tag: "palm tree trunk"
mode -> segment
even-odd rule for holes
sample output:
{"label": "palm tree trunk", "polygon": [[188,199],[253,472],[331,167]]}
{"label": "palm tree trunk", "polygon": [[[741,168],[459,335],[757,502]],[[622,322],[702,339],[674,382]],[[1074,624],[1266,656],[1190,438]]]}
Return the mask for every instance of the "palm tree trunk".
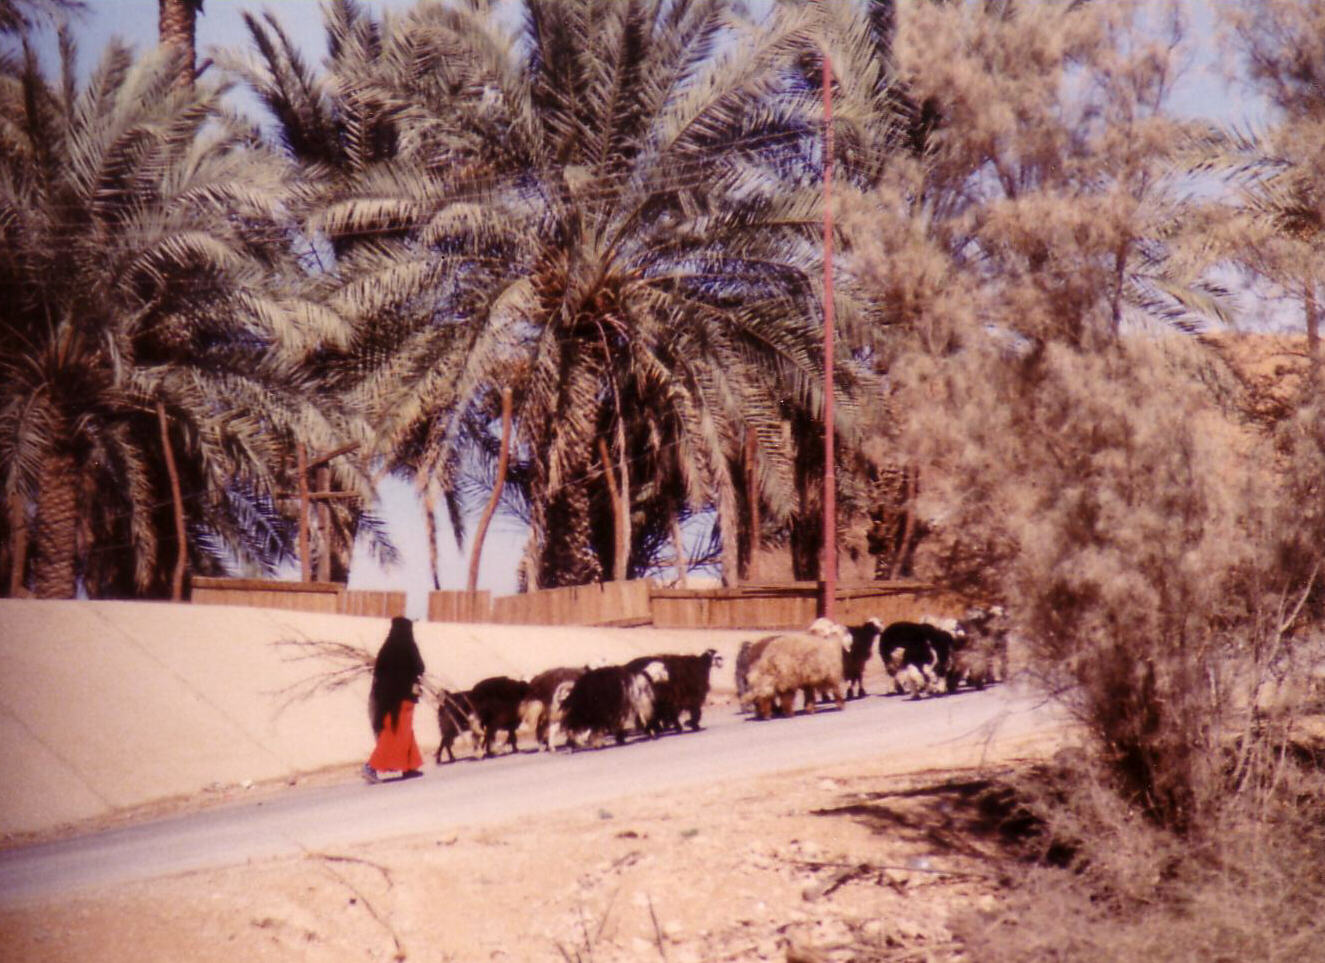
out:
{"label": "palm tree trunk", "polygon": [[1111,333],[1114,340],[1120,339],[1121,331],[1123,297],[1125,288],[1128,242],[1122,241],[1115,252],[1114,288],[1111,298]]}
{"label": "palm tree trunk", "polygon": [[625,580],[628,576],[628,570],[632,540],[631,505],[631,487],[624,421],[618,417],[618,429],[620,488],[617,506],[617,559],[613,562],[617,580]]}
{"label": "palm tree trunk", "polygon": [[11,491],[8,497],[8,504],[10,535],[10,559],[11,563],[9,597],[14,598],[26,595],[25,581],[28,541],[28,530],[24,500],[19,491]]}
{"label": "palm tree trunk", "polygon": [[688,561],[686,555],[682,530],[677,515],[673,512],[671,520],[671,534],[677,574],[677,586],[681,588],[687,588]]}
{"label": "palm tree trunk", "polygon": [[737,587],[741,582],[739,567],[739,532],[740,520],[732,477],[728,475],[718,479],[718,523],[720,528],[722,583],[724,587]]}
{"label": "palm tree trunk", "polygon": [[[544,539],[537,577],[538,584],[543,587],[555,587],[590,584],[602,580],[603,573],[600,560],[593,546],[590,499],[585,487],[577,481],[585,472],[576,469],[571,475],[577,482],[563,486],[548,498],[545,520]],[[582,462],[577,469],[585,467]]]}
{"label": "palm tree trunk", "polygon": [[513,394],[511,387],[504,387],[501,393],[502,415],[502,431],[499,452],[499,457],[493,490],[476,529],[469,567],[467,583],[467,592],[476,592],[481,554],[491,520],[496,510],[503,489],[508,467],[511,435],[512,407]]}
{"label": "palm tree trunk", "polygon": [[919,478],[919,466],[907,466],[905,470],[905,486],[903,526],[896,553],[889,576],[891,580],[899,578],[905,570],[912,541],[914,540],[915,528],[916,499],[918,494]]}
{"label": "palm tree trunk", "polygon": [[436,516],[436,501],[432,485],[427,485],[424,490],[423,499],[424,516],[429,552],[429,571],[434,591],[440,590],[439,567],[438,532]]}
{"label": "palm tree trunk", "polygon": [[758,484],[758,439],[756,429],[748,426],[746,434],[744,474],[744,485],[747,504],[747,541],[748,547],[741,578],[748,581],[757,580],[761,542],[760,498]]}
{"label": "palm tree trunk", "polygon": [[618,488],[609,450],[606,441],[600,437],[598,443],[608,488],[613,514],[614,545],[613,558],[613,580],[622,581],[626,579],[630,540],[629,527],[629,513],[624,507],[628,494]]}
{"label": "palm tree trunk", "polygon": [[164,404],[159,400],[156,405],[163,452],[171,489],[174,525],[177,549],[177,557],[172,576],[172,589],[171,600],[177,602],[182,600],[183,579],[187,561],[187,547],[185,521],[181,489],[177,467],[170,442],[167,417]]}
{"label": "palm tree trunk", "polygon": [[196,57],[195,42],[196,15],[202,9],[202,0],[159,0],[159,40],[162,45],[176,52],[178,59],[178,71],[175,83],[177,87],[191,88],[194,82]]}
{"label": "palm tree trunk", "polygon": [[301,582],[312,582],[312,573],[309,540],[309,525],[310,499],[306,450],[301,442],[296,444],[296,468],[298,475],[299,516],[298,523],[298,547],[301,569]]}
{"label": "palm tree trunk", "polygon": [[45,460],[42,484],[38,494],[35,538],[34,577],[34,593],[37,598],[48,599],[74,598],[76,593],[76,549],[78,470],[74,455],[66,450],[49,453]]}

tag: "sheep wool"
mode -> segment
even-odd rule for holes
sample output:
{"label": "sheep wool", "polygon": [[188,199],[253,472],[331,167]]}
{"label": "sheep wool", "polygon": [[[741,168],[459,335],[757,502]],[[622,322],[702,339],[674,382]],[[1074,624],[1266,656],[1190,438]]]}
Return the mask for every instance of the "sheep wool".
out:
{"label": "sheep wool", "polygon": [[807,633],[796,633],[770,637],[761,651],[751,661],[746,674],[747,688],[743,701],[754,705],[759,719],[770,718],[774,700],[779,700],[783,715],[791,716],[796,692],[802,690],[807,692],[806,707],[808,712],[815,712],[814,691],[824,691],[830,693],[839,708],[843,707],[843,672],[841,640],[834,634],[828,637]]}

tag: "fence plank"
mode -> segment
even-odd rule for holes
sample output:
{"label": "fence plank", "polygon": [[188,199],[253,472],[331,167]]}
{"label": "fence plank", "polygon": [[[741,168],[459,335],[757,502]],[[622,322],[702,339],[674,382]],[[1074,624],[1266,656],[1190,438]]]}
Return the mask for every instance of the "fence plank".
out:
{"label": "fence plank", "polygon": [[[803,628],[813,621],[817,607],[818,587],[813,581],[770,585],[748,584],[733,588],[683,589],[654,588],[651,603],[653,625],[665,628],[748,628],[789,630]],[[961,598],[926,583],[899,581],[840,587],[837,594],[837,619],[854,624],[875,616],[886,622],[919,618],[924,615],[959,615],[967,605]]]}
{"label": "fence plank", "polygon": [[504,624],[564,624],[625,626],[649,624],[652,620],[650,599],[651,585],[647,580],[630,580],[546,589],[493,599],[492,620]]}
{"label": "fence plank", "polygon": [[391,618],[405,615],[407,597],[406,593],[397,591],[349,590],[342,595],[341,614],[372,617]]}
{"label": "fence plank", "polygon": [[341,598],[345,591],[345,585],[335,582],[301,582],[253,579],[196,577],[191,580],[190,601],[196,604],[233,605],[336,614],[341,611]]}
{"label": "fence plank", "polygon": [[[489,621],[506,624],[590,625],[652,625],[665,628],[715,628],[792,630],[806,627],[815,617],[818,586],[811,582],[740,586],[735,588],[665,589],[642,579],[546,589],[492,599],[489,592],[430,592],[428,618],[433,621]],[[838,592],[838,620],[855,624],[875,616],[886,622],[932,615],[959,615],[967,607],[961,598],[926,583],[899,581],[842,587]]]}
{"label": "fence plank", "polygon": [[433,591],[428,593],[428,621],[447,622],[478,622],[493,621],[493,608],[490,590],[482,590],[474,592],[458,591]]}

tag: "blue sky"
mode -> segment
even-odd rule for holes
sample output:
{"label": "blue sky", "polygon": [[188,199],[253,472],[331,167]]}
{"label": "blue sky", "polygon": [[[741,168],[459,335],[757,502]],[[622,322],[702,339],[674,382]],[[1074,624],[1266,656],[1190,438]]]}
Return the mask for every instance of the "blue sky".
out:
{"label": "blue sky", "polygon": [[[408,483],[386,478],[382,484],[379,510],[403,559],[401,566],[387,572],[360,550],[352,567],[351,587],[405,590],[409,595],[408,615],[418,618],[426,613],[426,593],[431,589],[423,512]],[[319,62],[325,51],[318,0],[205,0],[204,13],[197,22],[197,46],[200,63],[214,47],[246,47],[247,36],[241,13],[272,11],[312,63]],[[1211,114],[1226,122],[1244,122],[1249,114],[1245,101],[1226,90],[1219,73],[1220,56],[1214,43],[1213,16],[1207,0],[1189,0],[1196,51],[1193,63],[1175,96],[1175,107],[1187,115]],[[112,35],[141,49],[156,43],[158,0],[88,0],[88,12],[73,27],[80,48],[80,65],[85,72],[95,63]],[[499,595],[515,591],[515,570],[526,540],[523,528],[512,519],[495,518],[484,551],[478,586]],[[444,514],[439,517],[442,588],[463,588],[467,572],[468,547],[458,548]],[[374,11],[411,6],[410,0],[363,0]]]}

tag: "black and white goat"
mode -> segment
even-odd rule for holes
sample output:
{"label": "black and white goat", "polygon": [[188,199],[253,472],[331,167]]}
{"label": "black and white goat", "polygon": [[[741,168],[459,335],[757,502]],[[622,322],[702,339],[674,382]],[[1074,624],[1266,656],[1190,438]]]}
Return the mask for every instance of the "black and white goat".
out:
{"label": "black and white goat", "polygon": [[534,732],[537,744],[544,749],[554,749],[561,723],[564,716],[564,704],[572,685],[586,672],[585,668],[561,667],[546,670],[534,676],[529,683],[530,688],[520,708],[523,724]]}
{"label": "black and white goat", "polygon": [[610,666],[588,669],[571,686],[565,700],[562,724],[573,745],[586,741],[596,744],[604,735],[612,734],[619,745],[624,743],[631,728],[647,731],[654,719],[656,693],[655,686],[668,680],[667,670],[662,662],[652,658],[636,671],[623,666]]}
{"label": "black and white goat", "polygon": [[649,728],[650,734],[671,730],[683,731],[681,719],[683,713],[688,714],[687,725],[693,730],[698,730],[703,707],[709,694],[711,669],[722,665],[721,655],[711,648],[699,655],[679,655],[671,654],[639,657],[628,662],[625,667],[632,672],[642,671],[652,662],[661,663],[668,675],[665,681],[654,681],[655,702]]}
{"label": "black and white goat", "polygon": [[902,621],[889,624],[879,636],[879,652],[885,668],[893,680],[896,691],[918,698],[923,694],[938,694],[941,685],[945,690],[950,686],[949,674],[952,655],[956,642],[953,633],[932,624]]}

